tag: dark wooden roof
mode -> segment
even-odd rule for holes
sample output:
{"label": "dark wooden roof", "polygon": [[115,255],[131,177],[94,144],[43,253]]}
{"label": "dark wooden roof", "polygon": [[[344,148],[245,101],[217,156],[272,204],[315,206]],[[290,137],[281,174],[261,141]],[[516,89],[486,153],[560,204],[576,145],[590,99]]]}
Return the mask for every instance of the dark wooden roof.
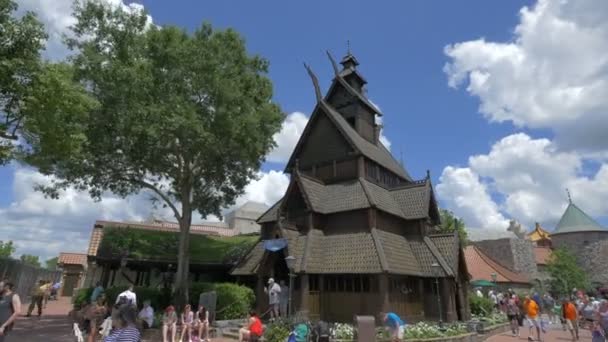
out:
{"label": "dark wooden roof", "polygon": [[285,168],[285,172],[291,172],[295,164],[295,160],[303,146],[317,116],[322,115],[326,115],[356,152],[360,153],[370,159],[404,179],[408,181],[412,181],[412,179],[402,165],[397,161],[383,144],[379,141],[377,145],[372,143],[359,135],[351,125],[330,105],[325,100],[321,100],[315,108],[312,115]]}
{"label": "dark wooden roof", "polygon": [[[371,232],[358,232],[326,235],[322,230],[314,229],[306,234],[290,229],[282,229],[282,236],[288,240],[288,253],[296,258],[295,272],[299,273],[320,274],[377,274],[386,272],[390,274],[407,275],[427,277],[453,277],[456,273],[452,258],[457,258],[460,251],[451,251],[451,246],[457,245],[457,235],[443,235],[412,239],[408,240],[405,236],[373,228]],[[264,251],[261,241],[247,255],[232,272],[233,275],[248,275],[255,274],[258,264],[263,261]],[[432,267],[436,263],[441,267]]]}

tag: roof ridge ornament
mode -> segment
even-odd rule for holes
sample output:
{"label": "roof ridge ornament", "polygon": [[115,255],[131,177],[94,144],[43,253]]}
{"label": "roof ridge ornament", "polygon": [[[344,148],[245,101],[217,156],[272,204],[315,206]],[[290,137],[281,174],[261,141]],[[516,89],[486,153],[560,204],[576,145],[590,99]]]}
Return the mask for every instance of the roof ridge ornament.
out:
{"label": "roof ridge ornament", "polygon": [[568,198],[569,203],[571,204],[573,203],[572,201],[571,194],[568,188],[566,188],[566,190]]}
{"label": "roof ridge ornament", "polygon": [[334,71],[335,76],[338,77],[339,73],[338,67],[336,62],[331,54],[327,49],[326,52],[326,53],[332,65],[332,67]]}
{"label": "roof ridge ornament", "polygon": [[310,77],[314,87],[317,103],[320,103],[322,100],[322,95],[319,84],[318,79],[314,73],[309,66],[305,63],[304,62],[304,67],[305,67]]}

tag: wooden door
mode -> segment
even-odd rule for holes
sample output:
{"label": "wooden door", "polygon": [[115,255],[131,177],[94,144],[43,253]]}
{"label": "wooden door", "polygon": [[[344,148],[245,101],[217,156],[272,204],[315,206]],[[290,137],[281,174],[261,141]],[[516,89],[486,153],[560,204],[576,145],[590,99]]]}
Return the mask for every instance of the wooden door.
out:
{"label": "wooden door", "polygon": [[74,292],[74,288],[77,287],[79,279],[79,275],[75,274],[69,274],[64,276],[62,295],[62,296],[66,296],[68,297],[72,296]]}
{"label": "wooden door", "polygon": [[308,302],[308,307],[310,319],[313,321],[320,319],[321,310],[320,309],[320,291],[309,291]]}

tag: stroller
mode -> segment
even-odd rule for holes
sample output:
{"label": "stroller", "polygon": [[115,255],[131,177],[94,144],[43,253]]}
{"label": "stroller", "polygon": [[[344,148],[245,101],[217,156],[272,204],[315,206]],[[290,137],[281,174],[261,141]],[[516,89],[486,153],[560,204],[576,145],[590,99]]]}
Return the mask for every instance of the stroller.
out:
{"label": "stroller", "polygon": [[290,342],[309,342],[310,340],[310,332],[309,325],[305,323],[298,323],[300,324],[296,324],[294,328],[290,334],[287,341]]}

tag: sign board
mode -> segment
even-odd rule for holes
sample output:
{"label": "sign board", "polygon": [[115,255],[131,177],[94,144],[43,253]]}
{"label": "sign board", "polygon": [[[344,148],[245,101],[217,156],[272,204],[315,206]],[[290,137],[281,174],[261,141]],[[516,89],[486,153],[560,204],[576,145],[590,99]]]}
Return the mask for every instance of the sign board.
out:
{"label": "sign board", "polygon": [[210,323],[214,322],[215,320],[216,309],[217,299],[217,294],[214,290],[209,292],[205,292],[200,294],[199,301],[199,306],[202,305],[208,310],[209,314],[209,319]]}

